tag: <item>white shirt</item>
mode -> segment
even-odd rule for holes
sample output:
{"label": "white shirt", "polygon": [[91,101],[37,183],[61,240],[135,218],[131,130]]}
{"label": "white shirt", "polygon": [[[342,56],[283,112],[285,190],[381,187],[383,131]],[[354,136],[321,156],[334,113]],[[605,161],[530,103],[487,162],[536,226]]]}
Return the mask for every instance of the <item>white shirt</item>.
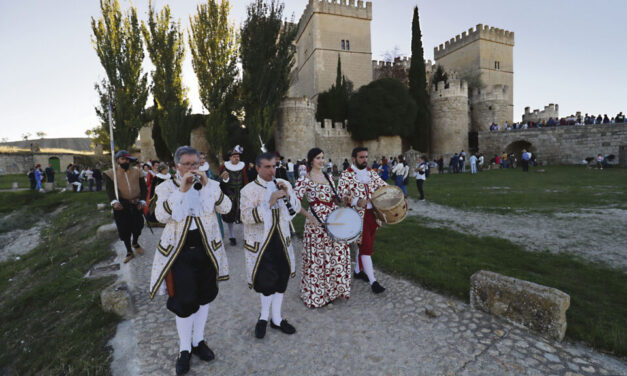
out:
{"label": "white shirt", "polygon": [[[215,203],[209,187],[210,184],[206,184],[201,190],[197,190],[192,187],[186,192],[182,192],[179,190],[174,191],[171,197],[176,202],[181,202],[181,205],[174,206],[171,215],[173,220],[178,222],[183,221],[187,216],[200,217],[204,215],[204,214],[213,210]],[[193,230],[197,229],[196,221],[192,221],[188,230]],[[180,175],[177,174],[177,178],[181,180]]]}
{"label": "white shirt", "polygon": [[[357,180],[361,183],[366,184],[368,184],[371,180],[371,176],[367,168],[361,169],[357,168],[354,164],[350,167],[355,171]],[[359,198],[355,197],[352,201],[350,205],[354,206],[357,204]],[[368,201],[366,209],[371,209],[372,205],[370,201]]]}
{"label": "white shirt", "polygon": [[292,162],[288,162],[287,164],[288,170],[288,172],[294,172],[294,164]]}

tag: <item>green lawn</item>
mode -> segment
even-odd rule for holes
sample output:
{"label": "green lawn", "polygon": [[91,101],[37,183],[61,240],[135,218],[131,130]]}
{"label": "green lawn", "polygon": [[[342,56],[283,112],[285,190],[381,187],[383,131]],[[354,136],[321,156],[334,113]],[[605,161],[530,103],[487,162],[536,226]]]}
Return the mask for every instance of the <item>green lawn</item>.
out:
{"label": "green lawn", "polygon": [[0,264],[0,374],[67,374],[84,375],[109,374],[110,352],[106,347],[108,340],[114,335],[116,326],[121,318],[101,310],[99,294],[113,279],[107,278],[92,280],[83,277],[91,266],[112,256],[110,245],[111,241],[94,239],[97,226],[111,221],[110,212],[96,210],[96,203],[107,201],[105,193],[53,193],[43,194],[30,191],[0,192],[0,214],[5,215],[16,208],[35,214],[27,217],[26,223],[18,226],[5,225],[0,228],[0,233],[19,227],[32,225],[37,219],[37,213],[47,213],[61,206],[65,207],[54,219],[49,227],[43,230],[41,245],[18,260],[12,260]]}
{"label": "green lawn", "polygon": [[30,183],[27,174],[10,174],[8,175],[0,175],[0,189],[12,189],[12,182],[18,182],[18,188],[30,188]]}
{"label": "green lawn", "polygon": [[571,296],[571,306],[567,313],[568,326],[567,337],[583,341],[597,348],[623,356],[627,356],[627,275],[603,265],[595,264],[568,255],[530,252],[504,239],[466,235],[452,230],[426,228],[418,217],[409,217],[399,225],[384,227],[377,232],[374,257],[375,265],[391,273],[405,277],[433,290],[455,296],[468,302],[471,275],[480,270],[487,270],[530,281],[559,289]]}
{"label": "green lawn", "polygon": [[[461,209],[505,213],[513,211],[553,212],[574,210],[584,208],[613,206],[627,209],[627,168],[609,168],[601,171],[578,166],[548,166],[546,167],[532,167],[526,174],[520,169],[503,169],[486,171],[473,175],[469,173],[440,175],[432,173],[424,185],[426,200]],[[413,177],[408,185],[408,192],[411,197],[419,197]]]}

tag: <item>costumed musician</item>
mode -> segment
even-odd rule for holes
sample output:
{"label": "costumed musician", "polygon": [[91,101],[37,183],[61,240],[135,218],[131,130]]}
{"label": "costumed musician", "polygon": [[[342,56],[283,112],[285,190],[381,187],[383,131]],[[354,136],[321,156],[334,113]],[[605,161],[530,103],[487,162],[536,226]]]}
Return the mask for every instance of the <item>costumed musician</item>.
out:
{"label": "costumed musician", "polygon": [[[143,254],[143,250],[138,242],[142,230],[144,225],[143,208],[147,204],[144,200],[147,194],[146,184],[141,171],[138,168],[130,166],[130,161],[137,160],[125,150],[120,150],[115,155],[116,165],[103,173],[105,181],[107,194],[110,200],[119,237],[126,247],[127,253],[123,263],[126,263],[134,258],[133,248],[139,255]],[[119,200],[116,197],[115,187],[113,174],[115,173],[118,184],[117,188]]]}
{"label": "costumed musician", "polygon": [[228,264],[215,213],[228,213],[231,208],[231,201],[221,191],[218,183],[208,179],[206,175],[199,170],[199,154],[197,150],[188,146],[181,146],[176,150],[174,158],[177,171],[176,177],[161,184],[156,188],[157,202],[155,213],[158,220],[166,225],[158,245],[153,262],[150,285],[150,298],[168,293],[167,309],[174,313],[179,340],[179,354],[176,364],[176,375],[184,374],[189,370],[191,354],[196,354],[201,360],[210,361],[216,357],[204,340],[204,328],[208,317],[209,305],[218,295],[218,282],[228,279]]}
{"label": "costumed musician", "polygon": [[363,220],[363,227],[361,240],[359,244],[356,258],[354,278],[369,282],[372,290],[375,294],[381,293],[386,290],[378,282],[375,277],[371,256],[374,252],[374,244],[376,231],[379,226],[376,219],[371,201],[372,195],[376,190],[386,185],[377,172],[368,167],[368,149],[360,146],[353,149],[352,154],[352,165],[341,174],[338,184],[338,192],[342,199],[351,207],[356,208]]}
{"label": "costumed musician", "polygon": [[272,307],[271,328],[278,329],[287,334],[295,333],[295,328],[282,318],[281,311],[283,296],[286,290],[289,278],[295,276],[295,264],[290,231],[290,222],[302,208],[288,181],[281,179],[275,179],[276,161],[274,154],[265,152],[256,158],[257,179],[243,187],[241,194],[241,219],[244,224],[244,243],[248,283],[250,288],[259,293],[261,304],[261,312],[255,328],[255,337],[264,338]]}
{"label": "costumed musician", "polygon": [[236,241],[234,233],[234,223],[240,223],[240,191],[248,182],[247,175],[244,170],[245,163],[240,161],[240,157],[243,152],[243,148],[237,144],[229,153],[229,160],[222,165],[219,170],[221,180],[221,187],[232,203],[232,207],[230,212],[222,215],[223,222],[226,222],[229,232],[229,240],[231,245],[236,245]]}
{"label": "costumed musician", "polygon": [[323,171],[325,167],[324,152],[318,148],[313,148],[307,154],[307,165],[309,173],[299,177],[295,189],[297,198],[300,202],[305,196],[309,204],[309,210],[300,209],[300,213],[307,217],[304,228],[302,257],[303,267],[301,285],[301,298],[306,306],[313,308],[321,307],[331,303],[339,297],[349,299],[351,286],[351,265],[349,244],[335,241],[320,223],[326,221],[329,214],[336,210],[341,202],[336,192],[333,179]]}

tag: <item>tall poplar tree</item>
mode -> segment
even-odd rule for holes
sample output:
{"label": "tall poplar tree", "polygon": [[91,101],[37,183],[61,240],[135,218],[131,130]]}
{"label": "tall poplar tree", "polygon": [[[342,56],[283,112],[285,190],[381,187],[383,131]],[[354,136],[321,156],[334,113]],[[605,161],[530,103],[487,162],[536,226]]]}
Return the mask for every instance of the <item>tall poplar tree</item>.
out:
{"label": "tall poplar tree", "polygon": [[115,144],[120,148],[129,149],[134,143],[143,124],[142,117],[148,94],[147,75],[142,72],[142,64],[144,57],[143,43],[136,9],[131,6],[123,16],[118,0],[100,0],[100,6],[103,17],[97,20],[92,17],[91,24],[93,33],[92,42],[106,74],[106,78],[95,84],[95,88],[100,98],[100,106],[95,108],[102,125],[94,130],[95,134],[107,133],[109,117],[108,110],[109,94],[111,101]]}
{"label": "tall poplar tree", "polygon": [[[157,14],[149,1],[148,24],[142,22],[142,31],[148,52],[155,69],[152,73],[152,91],[155,108],[153,128],[153,136],[160,137],[167,147],[171,156],[178,146],[189,144],[191,130],[185,117],[189,114],[189,104],[182,81],[182,65],[185,53],[183,34],[181,30],[180,23],[173,20],[169,6],[165,5]],[[162,159],[169,159],[167,155],[158,155]]]}
{"label": "tall poplar tree", "polygon": [[197,14],[190,18],[191,31],[189,37],[189,43],[192,56],[192,64],[198,79],[200,99],[209,114],[207,118],[206,131],[207,140],[212,148],[216,153],[228,147],[227,142],[229,137],[228,124],[234,120],[233,113],[236,109],[236,98],[238,83],[236,79],[238,72],[237,68],[238,36],[235,27],[229,22],[228,18],[231,6],[228,0],[208,0],[206,4],[197,5]]}
{"label": "tall poplar tree", "polygon": [[419,21],[418,7],[414,8],[412,27],[411,62],[408,76],[409,82],[409,91],[418,108],[415,123],[414,133],[411,139],[413,147],[422,152],[430,152],[430,135],[431,123],[430,100],[427,90],[427,84],[421,33]]}
{"label": "tall poplar tree", "polygon": [[289,76],[294,63],[294,50],[292,44],[296,36],[297,30],[293,23],[282,22],[284,5],[274,0],[267,2],[263,0],[255,0],[247,7],[247,16],[241,31],[241,60],[243,73],[242,78],[242,98],[245,114],[245,120],[251,139],[257,141],[260,136],[264,143],[271,142],[279,106],[286,95],[290,84]]}

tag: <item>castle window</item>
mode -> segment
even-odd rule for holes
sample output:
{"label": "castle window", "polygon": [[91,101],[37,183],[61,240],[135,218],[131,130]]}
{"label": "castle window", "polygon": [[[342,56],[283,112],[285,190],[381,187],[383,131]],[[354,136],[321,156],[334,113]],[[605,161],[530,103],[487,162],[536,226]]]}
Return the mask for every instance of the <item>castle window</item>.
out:
{"label": "castle window", "polygon": [[345,47],[345,40],[341,40],[341,49],[343,50],[347,49]]}
{"label": "castle window", "polygon": [[346,40],[346,50],[349,51],[350,49],[350,41],[348,40]]}
{"label": "castle window", "polygon": [[495,68],[496,70],[500,70],[500,63],[499,61],[495,61]]}

